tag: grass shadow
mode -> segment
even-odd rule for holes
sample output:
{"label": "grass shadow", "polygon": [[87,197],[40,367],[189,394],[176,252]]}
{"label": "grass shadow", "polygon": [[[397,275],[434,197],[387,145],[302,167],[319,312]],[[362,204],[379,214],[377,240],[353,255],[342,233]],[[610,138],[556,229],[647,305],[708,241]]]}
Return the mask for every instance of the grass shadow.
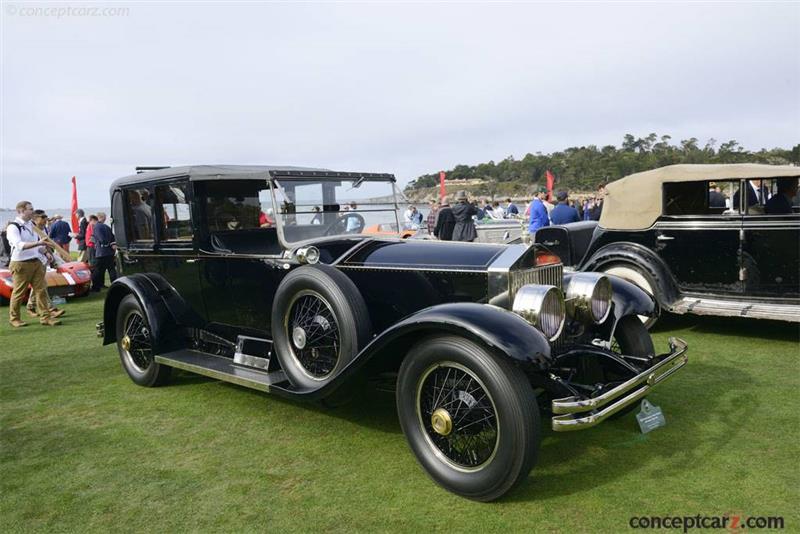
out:
{"label": "grass shadow", "polygon": [[705,333],[737,337],[744,336],[773,341],[777,340],[784,341],[793,341],[800,342],[800,324],[780,321],[766,320],[758,320],[750,318],[688,315],[680,315],[665,313],[652,329],[652,333],[659,333],[680,330],[689,330],[699,333]]}
{"label": "grass shadow", "polygon": [[[644,470],[651,480],[684,475],[688,479],[697,462],[714,450],[723,448],[737,436],[743,424],[761,403],[758,396],[732,390],[730,384],[745,383],[752,378],[738,369],[702,363],[692,363],[691,370],[694,375],[703,377],[704,391],[700,394],[689,394],[686,387],[670,390],[668,383],[653,395],[665,412],[669,426],[649,434],[641,434],[633,414],[613,421],[606,421],[599,426],[582,432],[556,433],[549,429],[549,417],[543,417],[542,424],[545,429],[537,465],[532,471],[527,481],[505,499],[510,502],[549,499],[586,492],[603,486],[632,472]],[[597,474],[598,459],[603,465],[603,477],[590,477],[587,473]],[[702,405],[702,417],[698,416],[698,405]],[[658,469],[648,468],[655,463],[659,465]],[[690,399],[691,403],[681,403],[682,399]]]}

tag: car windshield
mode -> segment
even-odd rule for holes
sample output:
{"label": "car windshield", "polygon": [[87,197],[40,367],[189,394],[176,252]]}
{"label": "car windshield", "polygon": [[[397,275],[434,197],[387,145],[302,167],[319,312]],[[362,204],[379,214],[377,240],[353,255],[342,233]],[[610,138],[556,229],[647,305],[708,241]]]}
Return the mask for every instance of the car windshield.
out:
{"label": "car windshield", "polygon": [[399,224],[394,182],[385,178],[363,178],[341,179],[328,178],[288,179],[275,180],[273,189],[274,205],[273,211],[286,243],[291,244],[326,236],[382,233],[387,227],[397,229]]}

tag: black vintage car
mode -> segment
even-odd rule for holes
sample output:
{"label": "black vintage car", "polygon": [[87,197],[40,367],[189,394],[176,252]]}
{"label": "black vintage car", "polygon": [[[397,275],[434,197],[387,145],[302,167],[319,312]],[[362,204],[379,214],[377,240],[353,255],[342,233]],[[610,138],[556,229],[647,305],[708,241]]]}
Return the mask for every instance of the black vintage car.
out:
{"label": "black vintage car", "polygon": [[118,179],[110,189],[121,276],[106,295],[104,321],[97,326],[105,344],[116,343],[124,369],[135,383],[146,387],[166,384],[174,367],[295,399],[326,400],[362,383],[365,376],[395,376],[398,418],[413,452],[430,477],[447,489],[468,498],[487,501],[498,498],[527,476],[535,460],[541,435],[540,412],[550,414],[553,431],[585,429],[634,408],[651,389],[686,364],[686,343],[673,338],[666,353],[658,355],[638,316],[658,313],[652,297],[620,278],[590,273],[564,274],[559,259],[536,247],[410,240],[364,234],[364,228],[387,223],[399,227],[394,176],[383,174],[347,173],[310,169],[228,166],[198,166],[162,169]]}
{"label": "black vintage car", "polygon": [[[600,221],[541,228],[533,240],[560,257],[565,265],[580,271],[594,271],[622,277],[653,295],[662,310],[677,313],[761,318],[796,322],[800,321],[800,200],[797,195],[799,167],[750,164],[723,165],[675,165],[631,175],[609,184]],[[655,316],[642,318],[649,324],[654,323]]]}

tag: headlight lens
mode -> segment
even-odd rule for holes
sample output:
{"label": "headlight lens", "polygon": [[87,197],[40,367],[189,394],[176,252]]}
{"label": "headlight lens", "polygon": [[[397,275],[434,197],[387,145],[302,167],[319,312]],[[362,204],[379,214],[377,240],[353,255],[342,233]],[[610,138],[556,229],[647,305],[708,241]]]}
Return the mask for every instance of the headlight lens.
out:
{"label": "headlight lens", "polygon": [[566,301],[569,312],[574,317],[585,322],[602,323],[607,317],[611,309],[613,291],[610,280],[604,275],[597,273],[576,273],[572,277],[566,290]]}
{"label": "headlight lens", "polygon": [[319,261],[320,255],[319,251],[316,247],[312,246],[300,248],[296,251],[296,257],[300,263],[309,264],[315,264]]}
{"label": "headlight lens", "polygon": [[560,290],[554,286],[538,285],[523,285],[517,292],[511,309],[540,330],[551,341],[555,340],[560,334],[564,324],[566,315],[564,299]]}

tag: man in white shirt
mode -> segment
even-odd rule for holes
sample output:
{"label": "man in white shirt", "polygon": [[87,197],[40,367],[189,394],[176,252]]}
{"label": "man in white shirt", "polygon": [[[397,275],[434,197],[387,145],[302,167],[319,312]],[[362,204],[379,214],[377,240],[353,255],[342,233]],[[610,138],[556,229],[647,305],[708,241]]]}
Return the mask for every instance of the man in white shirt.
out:
{"label": "man in white shirt", "polygon": [[45,278],[45,267],[40,258],[46,252],[46,241],[40,239],[34,231],[32,222],[33,206],[29,201],[21,201],[16,205],[17,217],[7,228],[7,238],[11,247],[11,254],[9,267],[13,277],[13,287],[9,309],[9,320],[11,325],[16,328],[28,325],[20,319],[20,307],[29,284],[36,298],[37,310],[41,324],[47,326],[54,326],[60,324],[59,320],[50,317],[49,300]]}

